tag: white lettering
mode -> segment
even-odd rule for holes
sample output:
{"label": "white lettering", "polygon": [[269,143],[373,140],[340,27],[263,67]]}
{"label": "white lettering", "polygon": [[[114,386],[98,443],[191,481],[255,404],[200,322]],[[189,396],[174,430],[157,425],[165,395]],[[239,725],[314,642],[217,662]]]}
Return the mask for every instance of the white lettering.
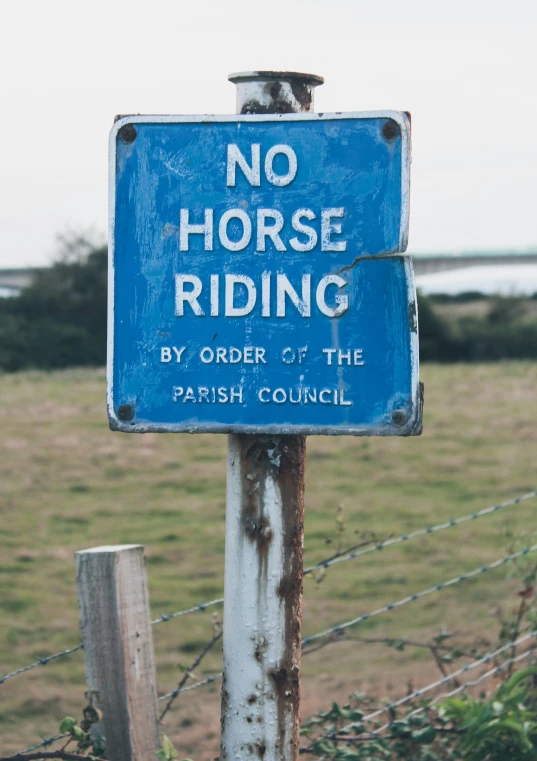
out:
{"label": "white lettering", "polygon": [[306,405],[309,401],[313,403],[317,403],[317,389],[311,389],[311,390],[307,387],[305,390],[304,398],[304,402]]}
{"label": "white lettering", "polygon": [[211,307],[210,312],[211,316],[219,316],[219,274],[211,274],[210,279],[210,299]]}
{"label": "white lettering", "polygon": [[299,348],[297,352],[298,362],[298,364],[302,364],[303,360],[305,360],[306,356],[307,356],[308,348],[306,345],[305,347]]}
{"label": "white lettering", "polygon": [[322,209],[321,214],[321,251],[338,252],[346,251],[347,242],[343,241],[339,241],[335,242],[331,240],[331,234],[341,234],[342,230],[342,223],[337,222],[333,224],[332,217],[340,218],[345,215],[345,210],[342,206],[338,208],[330,208]]}
{"label": "white lettering", "polygon": [[188,387],[185,394],[183,398],[183,403],[187,403],[185,402],[190,401],[196,404],[196,399],[193,388],[192,387]]}
{"label": "white lettering", "polygon": [[332,364],[332,354],[336,353],[337,349],[324,349],[321,351],[327,355],[327,364],[330,365]]}
{"label": "white lettering", "polygon": [[236,364],[242,361],[242,352],[238,349],[234,347],[231,347],[229,351],[229,363],[232,364]]}
{"label": "white lettering", "polygon": [[[277,250],[283,252],[287,250],[278,233],[282,230],[284,223],[284,219],[282,213],[275,209],[264,209],[257,209],[257,252],[266,252],[266,238],[269,237]],[[275,224],[266,225],[266,219],[272,219]]]}
{"label": "white lettering", "polygon": [[278,404],[286,403],[287,399],[287,395],[284,389],[283,388],[279,388],[275,390],[274,391],[272,397],[274,402]]}
{"label": "white lettering", "polygon": [[[231,251],[240,251],[247,247],[250,241],[252,233],[252,225],[249,217],[242,209],[230,209],[223,214],[219,223],[219,236],[221,244],[227,249]],[[230,240],[227,233],[227,228],[229,221],[234,218],[238,218],[241,222],[243,227],[242,237],[237,241]]]}
{"label": "white lettering", "polygon": [[331,403],[331,399],[326,400],[326,394],[331,394],[331,389],[325,389],[327,388],[323,389],[319,392],[319,401],[323,404],[329,404]]}
{"label": "white lettering", "polygon": [[311,317],[311,275],[307,274],[302,276],[302,298],[299,297],[286,275],[277,273],[277,317],[286,317],[286,305],[285,296],[288,295],[302,317]]}
{"label": "white lettering", "polygon": [[289,242],[290,246],[296,251],[305,252],[311,251],[317,243],[318,237],[316,230],[312,227],[301,222],[300,219],[304,217],[311,221],[317,217],[311,209],[301,208],[294,212],[292,216],[292,227],[297,232],[307,236],[307,242],[303,243],[296,237],[291,238]]}
{"label": "white lettering", "polygon": [[[254,309],[256,301],[256,289],[253,280],[249,277],[241,275],[226,274],[225,281],[225,316],[231,316],[236,317],[248,315]],[[248,296],[246,305],[242,307],[236,307],[234,304],[235,286],[240,283],[246,287]]]}
{"label": "white lettering", "polygon": [[244,403],[243,402],[243,388],[244,387],[241,386],[237,387],[231,387],[230,392],[230,400],[231,404],[234,404],[236,396],[238,399],[240,404]]}
{"label": "white lettering", "polygon": [[260,187],[260,144],[251,144],[251,168],[248,164],[245,158],[236,144],[231,144],[227,146],[227,187],[234,187],[236,183],[236,166],[238,164],[250,185],[256,187]]}
{"label": "white lettering", "polygon": [[189,251],[189,235],[194,234],[204,234],[204,251],[213,251],[213,209],[204,209],[204,224],[189,224],[189,210],[181,208],[180,211],[180,251]]}
{"label": "white lettering", "polygon": [[329,285],[335,285],[340,289],[344,287],[349,283],[338,275],[328,275],[321,279],[316,290],[316,302],[319,309],[322,313],[329,317],[338,317],[345,313],[349,307],[349,299],[348,295],[335,294],[335,299],[336,307],[329,307],[326,302],[325,298],[326,290]]}
{"label": "white lettering", "polygon": [[296,356],[295,352],[289,347],[286,347],[282,352],[282,361],[287,364],[291,364],[295,362]]}
{"label": "white lettering", "polygon": [[200,352],[200,358],[202,362],[207,364],[212,362],[214,358],[214,351],[210,348],[212,347],[204,347]]}
{"label": "white lettering", "polygon": [[288,402],[292,404],[306,404],[310,403],[317,404],[341,406],[352,406],[353,402],[345,399],[345,389],[341,388],[322,388],[320,391],[316,388],[298,386],[287,389],[281,388],[272,389],[268,387],[258,388],[257,395],[258,401],[263,404],[275,403],[276,404],[284,404]]}
{"label": "white lettering", "polygon": [[161,347],[161,360],[160,358],[161,363],[167,363],[171,362],[172,358],[171,349],[168,347]]}
{"label": "white lettering", "polygon": [[261,281],[262,279],[262,317],[270,317],[270,296],[271,280],[271,276],[269,272],[266,271],[262,273]]}
{"label": "white lettering", "polygon": [[212,404],[243,403],[243,387],[239,385],[228,388],[224,387],[209,387],[205,386],[191,387],[186,388],[173,386],[173,400],[176,404],[180,399],[184,403],[205,403]]}
{"label": "white lettering", "polygon": [[345,389],[340,388],[339,393],[339,404],[342,406],[352,406],[353,403],[351,401],[345,400],[344,396],[345,394]]}
{"label": "white lettering", "polygon": [[[212,316],[224,315],[230,317],[238,317],[250,314],[256,308],[258,288],[251,277],[238,274],[225,274],[224,309],[220,310],[220,275],[213,274],[207,276],[206,292],[207,306]],[[276,274],[276,317],[287,317],[287,296],[301,317],[307,318],[311,316],[311,274],[303,274],[301,280],[301,296],[287,276],[280,272]],[[327,275],[318,282],[315,293],[315,303],[322,314],[332,318],[342,316],[349,308],[350,295],[338,292],[348,285],[348,281],[338,275]],[[175,315],[181,317],[185,315],[185,302],[189,304],[195,316],[204,316],[201,298],[205,285],[197,275],[176,274]],[[274,306],[272,300],[272,274],[265,270],[261,275],[261,317],[270,317]],[[362,360],[358,355],[350,358],[345,354],[339,363],[356,364]],[[327,298],[327,289],[333,285],[337,289],[332,299]],[[160,357],[162,362],[170,361],[165,349]],[[326,360],[331,364],[330,357]]]}
{"label": "white lettering", "polygon": [[[283,187],[291,183],[294,179],[297,173],[298,164],[296,155],[293,149],[289,145],[279,144],[269,149],[265,158],[265,174],[268,181],[275,186],[279,187]],[[288,172],[284,175],[277,175],[273,169],[273,162],[276,155],[281,154],[287,156],[288,162]]]}
{"label": "white lettering", "polygon": [[[198,299],[202,290],[202,283],[199,277],[191,275],[176,274],[175,279],[176,286],[175,301],[175,312],[176,316],[184,316],[184,305],[185,301],[189,303],[193,311],[196,316],[203,316],[204,312],[199,304]],[[192,290],[185,292],[183,287],[187,283],[193,286]]]}

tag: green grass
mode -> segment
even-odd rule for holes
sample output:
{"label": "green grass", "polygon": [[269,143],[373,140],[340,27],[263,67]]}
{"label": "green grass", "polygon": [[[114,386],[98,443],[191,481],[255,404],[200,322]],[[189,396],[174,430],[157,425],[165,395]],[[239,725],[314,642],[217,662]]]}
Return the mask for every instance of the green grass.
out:
{"label": "green grass", "polygon": [[[75,645],[79,639],[73,552],[100,544],[143,543],[147,551],[150,595],[154,617],[222,595],[224,548],[226,440],[225,436],[130,436],[109,432],[105,416],[103,372],[86,370],[47,374],[36,372],[0,376],[0,515],[0,672],[10,671],[44,655]],[[536,487],[537,409],[537,363],[507,363],[494,365],[425,366],[425,430],[422,438],[378,439],[311,437],[308,441],[305,547],[306,564],[317,562],[335,550],[337,507],[344,504],[345,543],[351,545],[364,530],[385,537],[473,511]],[[320,579],[305,577],[304,628],[305,636],[504,555],[513,535],[534,533],[537,500],[503,513],[334,567]],[[356,689],[401,695],[411,675],[422,685],[435,674],[424,651],[404,652],[346,642],[310,655],[303,663],[303,712],[304,716]],[[444,625],[468,640],[477,634],[494,639],[497,609],[511,610],[515,603],[516,583],[499,570],[362,624],[360,635],[427,637]],[[84,703],[83,657],[80,653],[0,685],[0,750],[13,752],[57,731],[58,720],[65,714],[80,714]],[[180,698],[165,727],[184,755],[213,759],[218,748],[219,684]],[[153,629],[160,692],[172,689],[211,633],[212,610],[162,624]],[[219,653],[213,654],[196,673],[198,679],[219,669]]]}

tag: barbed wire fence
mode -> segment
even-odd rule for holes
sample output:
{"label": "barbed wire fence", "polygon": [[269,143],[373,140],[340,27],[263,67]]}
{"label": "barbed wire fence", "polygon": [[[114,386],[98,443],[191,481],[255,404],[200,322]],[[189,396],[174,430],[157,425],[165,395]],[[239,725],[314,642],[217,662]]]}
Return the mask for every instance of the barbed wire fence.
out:
{"label": "barbed wire fence", "polygon": [[[453,690],[435,695],[428,706],[474,687],[508,667],[530,657],[537,652],[537,645],[516,655],[516,648],[537,638],[537,629],[522,635],[517,630],[511,640],[497,649],[475,658],[469,663],[449,673],[442,667],[442,678],[411,692],[395,702],[390,702],[361,719],[362,724],[373,721],[385,713],[393,714],[395,710],[451,683],[456,685]],[[537,543],[436,584],[304,638],[302,642],[304,656],[321,647],[342,640],[342,635],[350,629],[373,618],[390,612],[430,595],[444,590],[537,552]],[[415,539],[446,530],[519,505],[537,497],[537,489],[513,498],[444,522],[424,527],[415,531],[378,541],[375,537],[362,541],[356,546],[340,551],[304,570],[305,576]],[[213,684],[222,677],[221,671],[189,685],[187,681],[206,656],[221,639],[222,630],[216,632],[187,670],[175,689],[159,697],[160,702],[167,701],[159,719],[164,718],[179,695]],[[84,650],[80,643],[53,654],[38,658],[32,663],[0,676],[0,686],[12,679]],[[185,616],[203,612],[224,602],[223,598],[218,598],[169,614],[162,614],[150,623],[154,626]],[[429,648],[434,655],[445,647],[440,643],[413,642],[404,638],[358,638],[362,642],[382,642],[386,644]],[[458,678],[468,672],[491,663],[498,657],[511,649],[511,657],[478,676],[475,680],[458,683]],[[40,742],[19,752],[24,754],[48,747],[69,737],[69,732],[42,738]],[[372,730],[372,734],[380,734],[392,726],[390,721],[380,727]],[[410,712],[409,717],[426,710],[426,706],[421,706]],[[475,653],[461,652],[462,657],[473,658]],[[315,647],[308,647],[312,643],[320,643]]]}

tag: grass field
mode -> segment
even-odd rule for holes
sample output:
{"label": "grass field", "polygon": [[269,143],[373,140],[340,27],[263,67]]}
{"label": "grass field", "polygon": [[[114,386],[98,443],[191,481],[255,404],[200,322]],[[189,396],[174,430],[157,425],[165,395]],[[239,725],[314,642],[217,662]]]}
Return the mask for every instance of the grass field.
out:
{"label": "grass field", "polygon": [[[223,587],[226,440],[224,436],[130,436],[109,432],[104,411],[104,374],[86,370],[47,374],[38,372],[0,376],[0,673],[79,642],[73,555],[76,550],[103,544],[142,543],[146,546],[151,602],[155,617],[222,595]],[[362,531],[373,531],[381,538],[470,512],[537,487],[537,363],[509,363],[494,365],[423,366],[421,375],[425,383],[424,436],[410,439],[310,438],[308,444],[305,549],[307,565],[335,551],[337,509],[343,504],[344,544],[351,545]],[[512,544],[513,535],[533,536],[537,515],[537,499],[509,511],[336,566],[320,580],[305,578],[304,636],[500,557]],[[410,678],[419,686],[436,675],[424,651],[390,649],[350,641],[330,646],[303,659],[303,716],[359,689],[378,695],[402,695]],[[355,635],[428,637],[444,626],[468,641],[479,635],[494,641],[498,611],[516,605],[516,583],[501,569],[369,621],[355,630]],[[83,656],[80,652],[0,685],[0,750],[14,752],[56,732],[59,719],[66,714],[79,715],[84,704]],[[181,753],[200,761],[218,755],[219,683],[179,697],[164,726]],[[161,695],[173,688],[210,634],[214,609],[158,625],[153,631]],[[212,654],[195,675],[198,679],[219,670],[219,653]]]}

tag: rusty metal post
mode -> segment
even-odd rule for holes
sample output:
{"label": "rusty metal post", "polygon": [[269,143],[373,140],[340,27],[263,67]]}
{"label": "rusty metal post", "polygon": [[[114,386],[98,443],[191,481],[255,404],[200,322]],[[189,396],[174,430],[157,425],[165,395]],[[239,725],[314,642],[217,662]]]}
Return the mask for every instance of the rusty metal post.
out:
{"label": "rusty metal post", "polygon": [[[297,761],[299,747],[299,724],[303,547],[305,452],[305,435],[267,435],[229,435],[228,452],[223,654],[224,658],[222,700],[222,761]],[[246,72],[228,77],[237,85],[237,112],[242,114],[303,112],[313,110],[313,88],[324,81],[315,75],[279,72]]]}

